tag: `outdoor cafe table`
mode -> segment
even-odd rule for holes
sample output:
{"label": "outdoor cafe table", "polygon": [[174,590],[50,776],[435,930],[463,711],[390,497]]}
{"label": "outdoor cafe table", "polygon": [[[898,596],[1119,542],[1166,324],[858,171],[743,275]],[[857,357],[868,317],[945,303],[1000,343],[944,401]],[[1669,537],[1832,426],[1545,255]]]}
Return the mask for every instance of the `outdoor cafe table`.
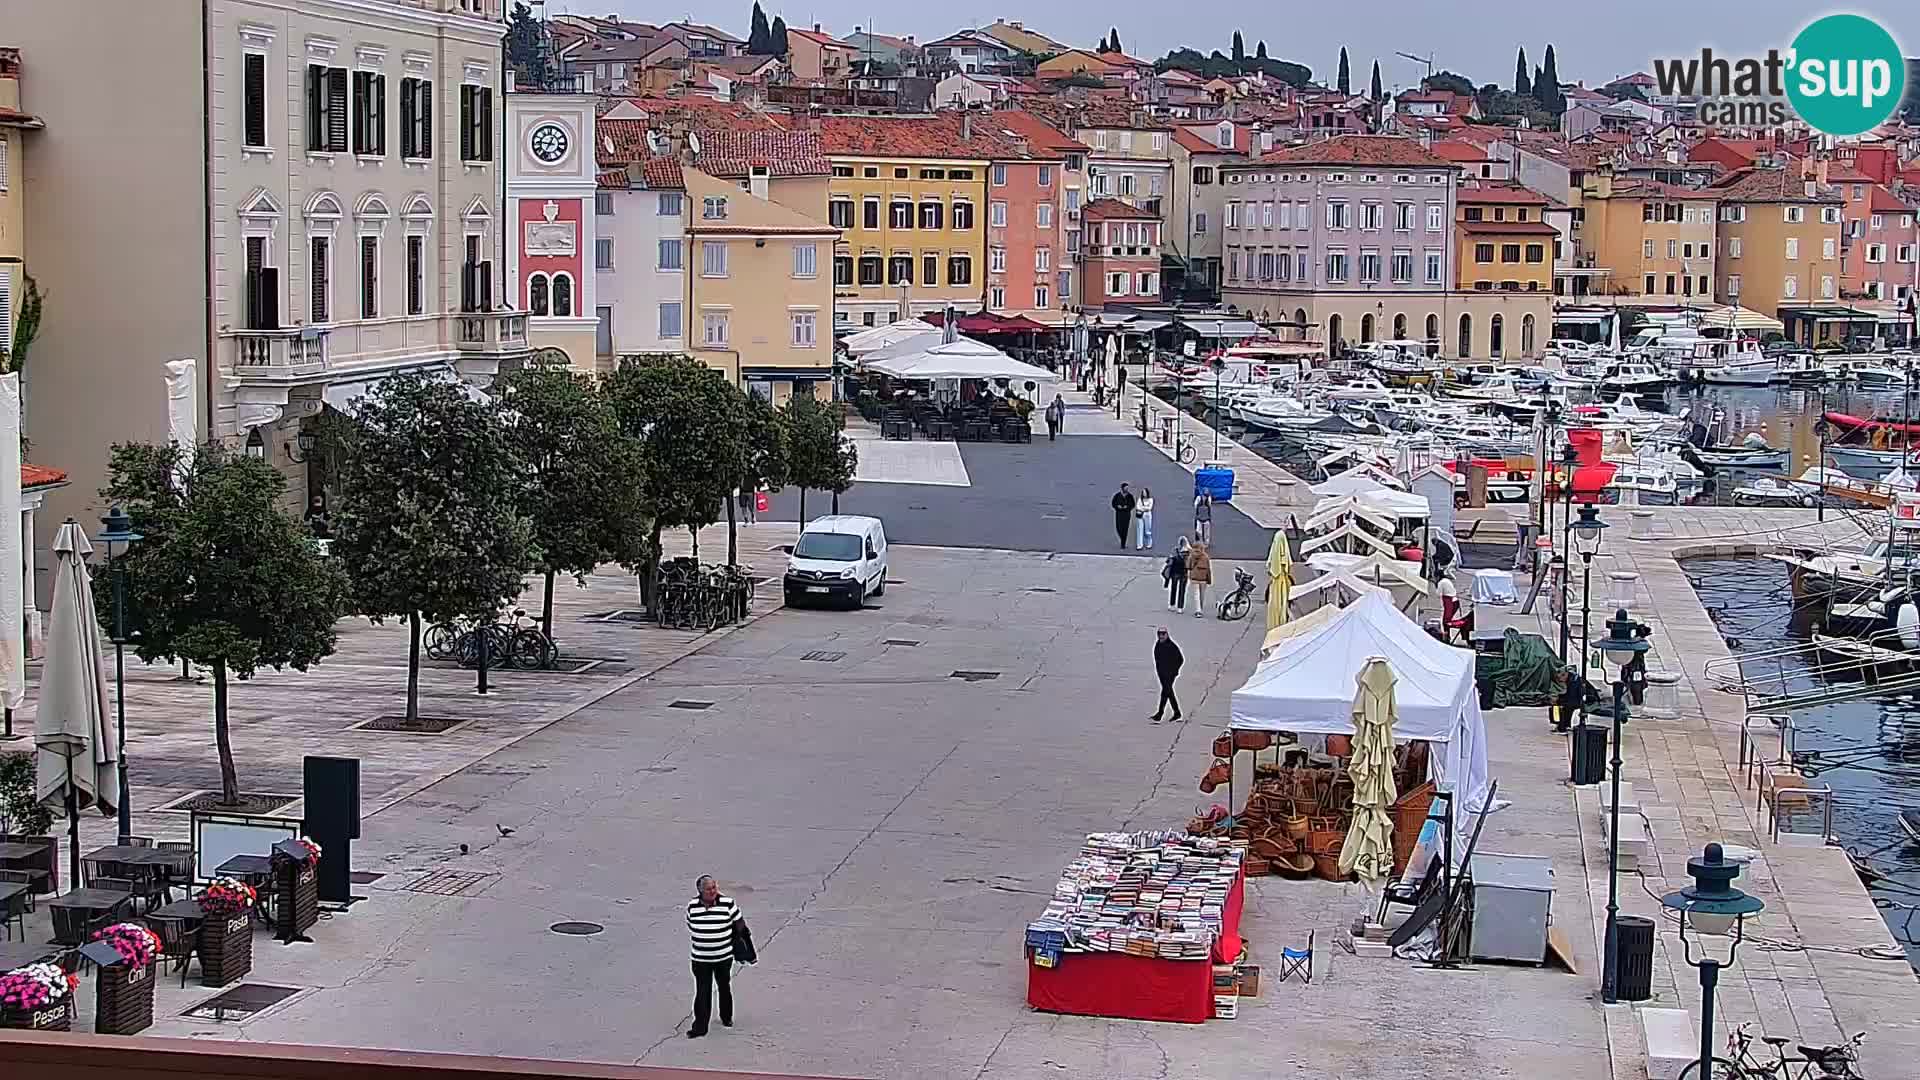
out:
{"label": "outdoor cafe table", "polygon": [[31,964],[54,959],[63,951],[61,946],[47,943],[18,941],[0,941],[0,972],[12,971]]}
{"label": "outdoor cafe table", "polygon": [[[132,894],[115,889],[83,888],[73,890],[66,894],[52,898],[48,903],[51,908],[68,909],[83,913],[83,917],[78,922],[83,925],[99,915],[113,911],[132,900]],[[63,940],[62,944],[79,944]]]}
{"label": "outdoor cafe table", "polygon": [[30,858],[46,850],[47,843],[0,842],[0,868],[17,868],[10,865],[16,861]]}
{"label": "outdoor cafe table", "polygon": [[274,915],[269,909],[271,897],[272,860],[270,856],[241,854],[232,857],[216,868],[216,875],[241,879],[256,888],[257,900],[254,910],[262,922],[269,926],[274,926]]}

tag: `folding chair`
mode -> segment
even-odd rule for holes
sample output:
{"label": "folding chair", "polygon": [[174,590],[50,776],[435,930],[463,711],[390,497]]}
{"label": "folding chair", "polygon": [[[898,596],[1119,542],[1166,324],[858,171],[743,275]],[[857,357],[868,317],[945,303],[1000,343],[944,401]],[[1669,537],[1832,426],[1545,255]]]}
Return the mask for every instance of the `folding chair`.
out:
{"label": "folding chair", "polygon": [[1307,943],[1304,949],[1286,946],[1282,949],[1277,981],[1284,983],[1290,976],[1299,975],[1309,986],[1313,976],[1313,955],[1315,932],[1310,930]]}

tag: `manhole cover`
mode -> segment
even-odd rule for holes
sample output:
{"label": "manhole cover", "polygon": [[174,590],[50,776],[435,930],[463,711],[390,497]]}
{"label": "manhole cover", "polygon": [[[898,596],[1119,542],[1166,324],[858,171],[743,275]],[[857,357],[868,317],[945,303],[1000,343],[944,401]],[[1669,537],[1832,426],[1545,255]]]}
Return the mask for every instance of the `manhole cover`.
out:
{"label": "manhole cover", "polygon": [[563,921],[550,925],[549,930],[557,934],[572,936],[592,936],[603,932],[605,928],[602,924],[585,921]]}
{"label": "manhole cover", "polygon": [[410,719],[403,714],[385,715],[353,725],[350,729],[404,733],[438,735],[472,722],[471,718],[460,718],[417,716]]}
{"label": "manhole cover", "polygon": [[804,661],[821,662],[836,662],[844,658],[847,653],[843,651],[814,650],[806,653],[800,658]]}
{"label": "manhole cover", "polygon": [[500,875],[486,872],[444,869],[432,872],[406,885],[404,891],[443,896],[466,895],[482,890]]}
{"label": "manhole cover", "polygon": [[889,646],[918,647],[921,643],[919,640],[893,638],[895,639],[884,639],[883,644]]}
{"label": "manhole cover", "polygon": [[350,881],[354,884],[364,885],[371,884],[380,880],[386,876],[383,872],[353,871],[349,873]]}
{"label": "manhole cover", "polygon": [[1000,672],[996,671],[970,670],[954,670],[949,677],[971,682],[993,680],[999,678]]}
{"label": "manhole cover", "polygon": [[668,708],[691,710],[704,710],[713,706],[714,702],[686,699],[670,702]]}
{"label": "manhole cover", "polygon": [[243,983],[203,1001],[185,1011],[183,1016],[220,1021],[239,1020],[274,1006],[300,992],[301,988],[265,984]]}

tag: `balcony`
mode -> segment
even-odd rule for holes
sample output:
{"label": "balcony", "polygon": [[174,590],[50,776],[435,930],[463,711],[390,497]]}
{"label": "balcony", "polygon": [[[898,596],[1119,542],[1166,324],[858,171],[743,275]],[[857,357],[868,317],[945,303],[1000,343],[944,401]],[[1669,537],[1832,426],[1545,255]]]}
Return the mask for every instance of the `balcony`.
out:
{"label": "balcony", "polygon": [[295,380],[326,371],[328,332],[303,328],[276,330],[251,330],[231,331],[226,335],[233,343],[233,362],[237,376],[246,379],[282,379]]}
{"label": "balcony", "polygon": [[527,334],[527,317],[524,313],[508,312],[504,313],[461,313],[453,316],[456,323],[455,345],[464,353],[492,353],[508,356],[528,349]]}

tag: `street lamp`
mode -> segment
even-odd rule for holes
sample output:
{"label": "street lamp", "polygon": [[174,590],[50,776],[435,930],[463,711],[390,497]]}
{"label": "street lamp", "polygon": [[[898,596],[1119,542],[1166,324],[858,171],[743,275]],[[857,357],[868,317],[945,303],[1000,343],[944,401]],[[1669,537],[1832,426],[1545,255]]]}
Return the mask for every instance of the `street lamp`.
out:
{"label": "street lamp", "polygon": [[[1759,898],[1748,895],[1731,883],[1741,868],[1725,861],[1721,844],[1707,843],[1701,857],[1688,861],[1688,872],[1693,880],[1693,886],[1667,894],[1662,899],[1663,907],[1678,914],[1684,962],[1699,969],[1702,992],[1701,1048],[1698,1075],[1706,1077],[1712,1061],[1714,1000],[1720,969],[1731,966],[1744,936],[1744,919],[1761,911],[1765,905]],[[1708,938],[1727,940],[1726,956],[1723,961],[1708,950]],[[1701,959],[1694,960],[1694,942],[1687,937],[1689,926],[1698,940]]]}
{"label": "street lamp", "polygon": [[[121,838],[131,835],[130,795],[128,774],[124,668],[124,646],[129,640],[126,628],[126,569],[123,555],[143,536],[132,530],[130,516],[117,504],[102,520],[104,530],[95,539],[105,544],[112,576],[113,610],[113,632],[111,640],[115,647],[116,726],[118,753],[118,779],[120,791],[118,803],[118,828]],[[116,553],[116,544],[122,549]]]}
{"label": "street lamp", "polygon": [[1583,561],[1582,617],[1582,650],[1580,660],[1580,671],[1583,676],[1587,673],[1590,653],[1590,584],[1591,562],[1602,546],[1604,533],[1608,526],[1599,519],[1597,505],[1589,503],[1582,506],[1577,519],[1569,524],[1570,543]]}
{"label": "street lamp", "polygon": [[1214,445],[1213,460],[1218,461],[1220,457],[1220,429],[1222,425],[1221,414],[1221,380],[1225,364],[1223,356],[1215,355],[1209,362],[1215,376],[1215,392],[1212,416],[1212,425],[1214,429]]}
{"label": "street lamp", "polygon": [[265,459],[267,450],[265,441],[259,427],[251,428],[244,446],[246,456],[256,459]]}
{"label": "street lamp", "polygon": [[1611,710],[1612,726],[1611,786],[1612,796],[1609,815],[1608,897],[1603,945],[1602,997],[1605,1004],[1617,1003],[1618,958],[1617,913],[1620,796],[1623,731],[1629,712],[1627,702],[1627,667],[1649,648],[1642,626],[1629,618],[1625,609],[1620,608],[1608,623],[1609,636],[1600,642],[1607,663],[1616,669]]}
{"label": "street lamp", "polygon": [[1561,485],[1565,503],[1563,518],[1563,541],[1559,549],[1559,557],[1561,565],[1561,627],[1559,655],[1563,665],[1567,658],[1570,630],[1568,619],[1568,595],[1571,568],[1569,557],[1571,550],[1571,529],[1573,521],[1573,476],[1579,461],[1579,452],[1570,442],[1563,448]]}

